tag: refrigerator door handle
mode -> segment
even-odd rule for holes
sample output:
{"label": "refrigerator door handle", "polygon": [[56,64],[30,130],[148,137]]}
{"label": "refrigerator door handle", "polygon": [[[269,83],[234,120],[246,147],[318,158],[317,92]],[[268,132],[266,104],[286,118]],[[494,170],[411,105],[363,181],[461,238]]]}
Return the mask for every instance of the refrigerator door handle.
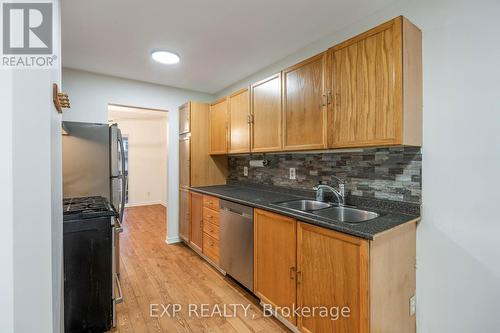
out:
{"label": "refrigerator door handle", "polygon": [[124,221],[123,220],[123,216],[125,207],[126,194],[127,184],[127,178],[125,170],[125,163],[124,148],[123,139],[121,133],[122,132],[118,130],[118,142],[120,145],[120,156],[122,168],[122,194],[120,210],[119,215],[120,222]]}
{"label": "refrigerator door handle", "polygon": [[116,273],[116,249],[115,238],[116,228],[117,218],[113,218],[112,235],[111,241],[112,243],[112,272],[111,276],[112,292],[112,326],[116,328],[116,301],[115,303],[116,295],[116,283],[115,279]]}

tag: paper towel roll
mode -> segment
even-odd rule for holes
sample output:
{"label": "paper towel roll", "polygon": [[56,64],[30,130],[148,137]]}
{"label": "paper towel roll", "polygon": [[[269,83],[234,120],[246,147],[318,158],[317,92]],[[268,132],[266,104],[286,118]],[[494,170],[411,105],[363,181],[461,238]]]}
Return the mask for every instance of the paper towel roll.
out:
{"label": "paper towel roll", "polygon": [[268,160],[250,160],[249,164],[251,168],[252,167],[264,167],[268,165]]}

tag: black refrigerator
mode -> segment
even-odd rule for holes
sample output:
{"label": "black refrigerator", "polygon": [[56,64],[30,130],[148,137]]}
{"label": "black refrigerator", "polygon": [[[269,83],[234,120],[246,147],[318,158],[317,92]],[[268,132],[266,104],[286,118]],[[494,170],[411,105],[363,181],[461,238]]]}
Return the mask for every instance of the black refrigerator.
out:
{"label": "black refrigerator", "polygon": [[127,179],[122,138],[117,125],[68,122],[63,122],[63,184],[64,206],[63,243],[64,265],[64,320],[66,333],[77,333],[104,332],[116,325],[116,305],[122,301],[122,297],[119,276],[119,235],[123,230],[121,226],[124,210]]}

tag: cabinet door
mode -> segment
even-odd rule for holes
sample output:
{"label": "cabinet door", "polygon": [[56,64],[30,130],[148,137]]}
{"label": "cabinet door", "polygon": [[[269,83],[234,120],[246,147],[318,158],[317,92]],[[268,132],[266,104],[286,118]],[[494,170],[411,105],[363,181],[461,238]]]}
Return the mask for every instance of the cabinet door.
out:
{"label": "cabinet door", "polygon": [[250,152],[250,143],[249,106],[249,89],[243,89],[234,94],[229,97],[229,116],[230,120],[229,125],[229,153],[245,153]]}
{"label": "cabinet door", "polygon": [[213,104],[211,104],[209,112],[209,150],[210,154],[227,154],[227,135],[228,103],[227,98],[225,98]]}
{"label": "cabinet door", "polygon": [[281,89],[281,73],[254,84],[251,87],[251,114],[252,120],[251,128],[252,132],[251,139],[251,148],[252,152],[280,151],[282,148],[282,112]]}
{"label": "cabinet door", "polygon": [[191,110],[190,141],[191,145],[190,156],[190,186],[195,187],[213,185],[225,184],[227,176],[228,170],[227,156],[220,155],[216,156],[211,156],[209,152],[209,105],[204,103],[190,102]]}
{"label": "cabinet door", "polygon": [[331,108],[331,130],[330,145],[335,148],[342,147],[367,146],[397,144],[401,141],[402,126],[401,81],[401,27],[398,20],[394,20],[370,32],[366,37],[338,45],[331,49],[333,102]]}
{"label": "cabinet door", "polygon": [[179,138],[179,184],[181,188],[189,188],[190,184],[190,137],[189,133],[185,134]]}
{"label": "cabinet door", "polygon": [[[296,301],[296,222],[294,219],[256,209],[254,211],[254,286],[255,294],[265,303],[275,306],[292,308]],[[296,320],[294,316],[290,316],[286,319],[295,324]]]}
{"label": "cabinet door", "polygon": [[185,189],[180,189],[179,194],[179,235],[184,241],[188,242],[190,238],[190,198],[189,191]]}
{"label": "cabinet door", "polygon": [[332,332],[355,333],[368,333],[368,315],[369,311],[368,296],[368,241],[319,227],[299,222],[297,234],[297,260],[298,264],[297,283],[298,307],[338,307],[340,312],[344,305],[350,309],[349,317],[339,317],[336,321],[329,317],[322,317],[318,315],[309,317],[301,316],[298,320],[299,329],[303,332],[326,333]]}
{"label": "cabinet door", "polygon": [[325,84],[326,64],[327,54],[323,53],[289,68],[283,71],[283,105],[284,139],[284,150],[290,150],[317,149],[327,148],[327,97]]}
{"label": "cabinet door", "polygon": [[191,232],[190,242],[193,247],[195,247],[200,253],[202,250],[203,226],[203,212],[202,214],[203,208],[203,195],[197,193],[191,192],[191,220],[190,218],[191,224]]}
{"label": "cabinet door", "polygon": [[179,107],[179,134],[182,134],[190,132],[190,102],[189,102]]}

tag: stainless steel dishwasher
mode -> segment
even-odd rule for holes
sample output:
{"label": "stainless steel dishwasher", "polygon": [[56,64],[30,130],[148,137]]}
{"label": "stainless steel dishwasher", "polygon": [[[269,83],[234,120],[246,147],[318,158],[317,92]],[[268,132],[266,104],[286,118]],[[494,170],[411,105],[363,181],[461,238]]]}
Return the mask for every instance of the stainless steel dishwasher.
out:
{"label": "stainless steel dishwasher", "polygon": [[253,209],[246,206],[224,200],[220,200],[220,263],[221,267],[224,271],[251,291],[253,291]]}

